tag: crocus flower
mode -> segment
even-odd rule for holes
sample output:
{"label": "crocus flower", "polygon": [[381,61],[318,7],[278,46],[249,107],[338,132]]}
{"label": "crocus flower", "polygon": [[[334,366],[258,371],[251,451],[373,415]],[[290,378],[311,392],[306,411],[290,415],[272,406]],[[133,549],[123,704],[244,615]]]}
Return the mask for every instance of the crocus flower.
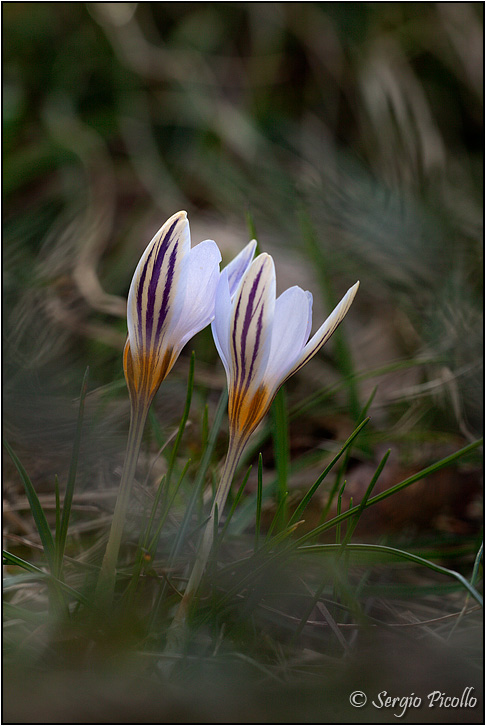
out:
{"label": "crocus flower", "polygon": [[[220,251],[214,241],[206,240],[191,248],[189,226],[186,212],[181,211],[171,217],[158,231],[145,250],[137,266],[129,290],[127,310],[128,336],[123,355],[124,372],[130,396],[131,414],[126,456],[110,534],[102,566],[97,591],[102,605],[107,608],[111,602],[115,581],[115,570],[130,493],[146,419],[151,402],[161,383],[171,370],[185,344],[198,332],[208,325],[214,317],[215,295],[219,278]],[[251,263],[256,245],[253,240],[227,267],[225,274],[231,295],[235,293],[243,274]]]}
{"label": "crocus flower", "polygon": [[212,326],[214,340],[226,371],[229,393],[228,411],[232,438],[246,441],[268,410],[278,390],[284,382],[305,365],[329,339],[347,313],[359,286],[359,281],[349,290],[327,319],[309,340],[312,323],[312,294],[296,286],[289,288],[276,299],[275,269],[272,257],[264,252],[254,260],[241,282],[234,301],[230,294],[227,277],[223,270],[216,293],[216,314]]}
{"label": "crocus flower", "polygon": [[132,401],[138,399],[145,405],[151,401],[161,383],[171,370],[185,344],[198,332],[208,325],[213,318],[215,293],[219,277],[220,252],[214,240],[207,240],[191,248],[189,227],[186,212],[182,211],[170,217],[155,235],[145,250],[137,266],[129,290],[127,310],[128,336],[124,352],[124,371]]}
{"label": "crocus flower", "polygon": [[226,269],[221,274],[216,292],[215,317],[212,326],[214,340],[226,371],[229,397],[228,408],[230,435],[228,451],[222,475],[212,506],[211,513],[198,548],[192,572],[171,629],[169,645],[179,638],[189,605],[200,583],[213,542],[216,516],[221,516],[235,470],[248,439],[268,410],[278,390],[285,381],[304,366],[329,339],[345,316],[357,292],[359,282],[349,289],[341,301],[313,336],[309,339],[312,323],[312,294],[296,286],[288,289],[276,299],[275,269],[272,257],[264,252],[254,260],[241,280],[236,294],[232,294],[230,280]]}

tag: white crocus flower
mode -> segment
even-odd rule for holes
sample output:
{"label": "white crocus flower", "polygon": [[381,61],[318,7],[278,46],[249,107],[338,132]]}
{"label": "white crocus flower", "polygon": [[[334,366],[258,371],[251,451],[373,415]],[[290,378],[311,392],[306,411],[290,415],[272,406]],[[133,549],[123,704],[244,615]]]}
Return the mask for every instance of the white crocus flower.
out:
{"label": "white crocus flower", "polygon": [[330,315],[313,336],[309,339],[312,323],[312,294],[296,286],[289,288],[276,299],[275,269],[272,257],[264,252],[255,259],[244,276],[233,301],[225,272],[221,274],[216,294],[216,312],[212,327],[214,340],[226,371],[229,393],[229,416],[232,436],[246,441],[266,413],[281,385],[308,362],[329,339],[345,316],[357,292],[359,282],[352,286]]}
{"label": "white crocus flower", "polygon": [[225,465],[187,587],[171,628],[169,648],[179,636],[191,601],[200,583],[213,542],[216,516],[221,516],[236,468],[248,439],[268,410],[281,385],[308,362],[328,340],[346,315],[359,287],[359,282],[350,288],[341,301],[313,336],[309,339],[312,323],[312,294],[296,286],[288,289],[276,299],[275,269],[272,257],[264,252],[252,262],[240,282],[235,295],[232,291],[230,277],[225,269],[221,274],[216,292],[215,317],[212,326],[214,340],[226,371],[229,397],[228,412],[230,427],[230,439]]}
{"label": "white crocus flower", "polygon": [[[215,296],[220,274],[219,267],[221,255],[215,241],[206,240],[191,248],[189,225],[186,212],[182,210],[166,221],[147,246],[136,268],[129,290],[127,309],[128,336],[123,357],[124,372],[130,396],[131,414],[126,456],[110,534],[101,570],[97,591],[102,607],[109,608],[113,596],[116,564],[134,475],[147,414],[154,396],[160,385],[172,368],[185,344],[213,320],[215,309]],[[234,294],[253,257],[256,245],[253,241],[227,266],[225,275],[230,291]]]}
{"label": "white crocus flower", "polygon": [[[129,290],[127,310],[128,337],[124,353],[124,370],[131,396],[151,401],[160,384],[172,368],[185,344],[197,333],[208,325],[214,317],[215,295],[220,274],[219,269],[221,254],[215,242],[211,240],[204,241],[191,248],[189,225],[186,212],[182,211],[170,217],[155,235],[145,250],[137,266]],[[256,244],[252,242],[226,267],[226,275],[233,295],[253,256]]]}

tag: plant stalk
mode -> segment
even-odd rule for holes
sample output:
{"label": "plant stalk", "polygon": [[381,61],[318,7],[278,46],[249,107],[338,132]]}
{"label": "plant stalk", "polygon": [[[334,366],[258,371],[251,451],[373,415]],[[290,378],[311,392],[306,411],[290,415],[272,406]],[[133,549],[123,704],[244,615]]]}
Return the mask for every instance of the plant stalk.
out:
{"label": "plant stalk", "polygon": [[201,581],[213,544],[214,536],[215,513],[218,512],[218,517],[222,514],[235,472],[246,442],[235,435],[231,434],[224,467],[221,478],[201,540],[198,547],[196,557],[190,577],[183,596],[169,630],[167,648],[172,649],[180,639],[189,607]]}
{"label": "plant stalk", "polygon": [[112,603],[116,579],[116,568],[125,521],[143,433],[148,412],[149,406],[136,402],[132,407],[126,453],[120,485],[108,541],[102,564],[96,591],[97,606],[108,611]]}

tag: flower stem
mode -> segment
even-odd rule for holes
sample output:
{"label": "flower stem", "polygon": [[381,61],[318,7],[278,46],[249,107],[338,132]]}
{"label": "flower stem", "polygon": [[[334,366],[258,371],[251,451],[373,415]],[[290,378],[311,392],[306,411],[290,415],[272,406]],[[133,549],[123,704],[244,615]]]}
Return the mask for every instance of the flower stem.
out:
{"label": "flower stem", "polygon": [[139,454],[142,437],[148,412],[149,405],[132,405],[129,431],[125,458],[121,481],[108,541],[101,568],[96,590],[97,606],[104,610],[108,610],[112,603],[116,579],[116,567],[132,486]]}
{"label": "flower stem", "polygon": [[201,581],[213,544],[214,534],[214,522],[216,509],[219,517],[223,511],[235,471],[246,443],[236,436],[231,434],[225,463],[220,482],[216,493],[205,529],[198,547],[196,557],[190,577],[183,596],[169,630],[167,647],[168,651],[179,641],[189,607]]}

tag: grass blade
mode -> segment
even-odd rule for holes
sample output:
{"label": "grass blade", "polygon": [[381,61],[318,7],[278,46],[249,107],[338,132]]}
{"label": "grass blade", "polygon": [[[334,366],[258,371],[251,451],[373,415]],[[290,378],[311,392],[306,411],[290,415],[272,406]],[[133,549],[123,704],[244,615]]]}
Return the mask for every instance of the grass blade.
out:
{"label": "grass blade", "polygon": [[14,565],[26,570],[38,576],[38,578],[54,585],[58,588],[71,595],[77,600],[90,608],[92,607],[90,600],[80,593],[62,581],[25,560],[3,549],[2,556],[4,565]]}
{"label": "grass blade", "polygon": [[89,367],[87,367],[83,378],[80,395],[78,414],[70,466],[62,508],[62,514],[59,529],[59,535],[55,537],[57,541],[56,554],[56,576],[61,577],[63,560],[71,510],[75,484],[81,437],[82,425],[84,414],[84,409],[89,373]]}
{"label": "grass blade", "polygon": [[254,550],[257,551],[259,544],[261,521],[262,502],[263,490],[263,485],[262,481],[263,477],[263,462],[262,455],[260,452],[258,460],[257,492],[256,506],[255,527],[255,541]]}
{"label": "grass blade", "polygon": [[193,511],[203,485],[206,474],[216,442],[226,408],[228,397],[228,391],[225,389],[220,398],[213,425],[210,432],[207,443],[193,487],[193,492],[185,511],[182,521],[177,533],[169,559],[171,568],[178,554],[191,520]]}
{"label": "grass blade", "polygon": [[277,479],[277,498],[279,515],[276,525],[278,529],[284,528],[288,520],[288,490],[289,449],[288,426],[287,407],[284,386],[278,392],[272,406],[274,453],[276,465]]}
{"label": "grass blade", "polygon": [[306,508],[317,489],[339,459],[359,433],[369,421],[371,419],[367,418],[358,426],[346,441],[343,446],[314,484],[303,498],[291,518],[289,524],[293,524],[300,520],[302,514]]}
{"label": "grass blade", "polygon": [[191,405],[193,392],[194,382],[195,356],[195,351],[192,351],[190,360],[189,369],[187,391],[183,413],[176,438],[169,457],[168,468],[165,479],[165,485],[166,491],[168,491],[176,457],[179,449],[180,444],[187,422]]}
{"label": "grass blade", "polygon": [[[369,499],[363,509],[367,508],[391,496],[401,490],[443,468],[482,445],[483,440],[481,439],[466,446],[454,453],[429,466],[394,486]],[[297,542],[301,543],[317,536],[348,518],[355,516],[358,512],[360,505],[356,505],[345,512],[318,526],[311,531],[303,535]]]}
{"label": "grass blade", "polygon": [[[369,552],[373,554],[380,553],[406,560],[420,565],[437,572],[454,578],[459,581],[478,603],[483,607],[483,599],[469,581],[459,573],[432,562],[412,553],[386,545],[353,543],[346,546],[347,552]],[[299,552],[324,552],[339,551],[342,545],[328,544],[319,544],[317,545],[308,545],[303,547],[299,547]]]}
{"label": "grass blade", "polygon": [[377,468],[360,503],[357,508],[357,512],[348,525],[342,545],[343,550],[349,542],[358,523],[360,517],[366,506],[372,491],[385,466],[391,452],[390,448],[385,454]]}
{"label": "grass blade", "polygon": [[232,504],[229,512],[226,518],[225,523],[219,536],[219,543],[221,543],[227,530],[230,523],[233,515],[243,494],[245,488],[250,474],[251,472],[252,466],[250,466],[247,471],[239,488]]}
{"label": "grass blade", "polygon": [[30,507],[44,550],[51,572],[54,574],[56,570],[56,554],[55,543],[43,509],[40,503],[38,496],[32,483],[26,471],[18,458],[6,440],[4,440],[4,445],[19,473],[23,483],[29,503]]}
{"label": "grass blade", "polygon": [[[303,240],[311,261],[318,271],[318,278],[321,284],[321,292],[325,303],[329,311],[333,310],[338,301],[333,292],[329,271],[329,265],[318,243],[314,228],[305,210],[301,208],[300,213],[300,218]],[[351,352],[341,325],[333,334],[335,357],[337,364],[348,390],[348,396],[350,411],[354,421],[358,422],[361,407]]]}

